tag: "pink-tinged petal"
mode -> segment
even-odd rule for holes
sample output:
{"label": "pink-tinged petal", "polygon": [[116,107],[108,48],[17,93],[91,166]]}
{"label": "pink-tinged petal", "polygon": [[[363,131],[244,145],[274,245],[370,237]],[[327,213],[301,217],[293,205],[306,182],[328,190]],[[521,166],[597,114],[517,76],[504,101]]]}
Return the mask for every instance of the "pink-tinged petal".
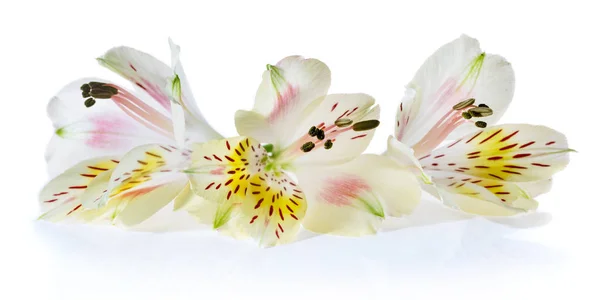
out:
{"label": "pink-tinged petal", "polygon": [[352,236],[357,236],[376,233],[386,215],[395,216],[400,216],[410,213],[418,204],[420,197],[420,187],[415,177],[408,171],[400,167],[387,157],[375,155],[362,155],[350,162],[332,167],[306,167],[298,169],[297,175],[299,180],[299,184],[303,187],[308,201],[308,209],[303,224],[306,229],[316,232]]}
{"label": "pink-tinged petal", "polygon": [[[458,39],[441,47],[424,63],[408,86],[404,99],[398,109],[395,134],[398,140],[414,148],[418,155],[431,151],[447,138],[455,138],[478,129],[474,126],[475,121],[483,121],[491,125],[497,121],[505,111],[512,99],[514,88],[514,73],[510,64],[502,57],[484,53],[480,50],[478,41],[467,36],[463,36]],[[480,104],[485,104],[493,110],[493,115],[467,120],[462,118],[461,114]],[[459,103],[470,98],[476,99],[474,104],[458,110],[452,108]]]}
{"label": "pink-tinged petal", "polygon": [[54,97],[49,102],[47,110],[55,129],[55,133],[47,149],[46,155],[50,176],[55,176],[70,167],[83,160],[99,156],[114,155],[120,156],[135,146],[151,142],[168,142],[172,140],[172,131],[171,122],[166,111],[160,107],[148,104],[128,91],[111,83],[106,83],[106,86],[114,87],[117,92],[110,98],[97,98],[92,106],[88,107],[84,104],[90,97],[83,92],[81,87],[92,82],[104,82],[101,80],[87,78],[75,81],[65,87]]}
{"label": "pink-tinged petal", "polygon": [[[301,120],[304,109],[315,100],[326,95],[331,81],[330,71],[325,64],[315,59],[305,59],[299,56],[291,56],[283,59],[275,65],[268,65],[266,70],[263,74],[263,80],[258,89],[255,100],[254,111],[264,116],[277,137],[277,144],[286,144],[289,138],[289,132],[294,130],[297,124]],[[239,132],[245,131],[241,127],[237,127]],[[255,137],[251,132],[245,132],[250,136]]]}
{"label": "pink-tinged petal", "polygon": [[522,124],[509,124],[490,127],[463,137],[419,158],[420,163],[425,171],[444,171],[467,175],[494,180],[520,182],[538,181],[548,179],[557,172],[565,168],[569,160],[568,155],[572,150],[568,148],[566,137],[562,134],[547,127]]}

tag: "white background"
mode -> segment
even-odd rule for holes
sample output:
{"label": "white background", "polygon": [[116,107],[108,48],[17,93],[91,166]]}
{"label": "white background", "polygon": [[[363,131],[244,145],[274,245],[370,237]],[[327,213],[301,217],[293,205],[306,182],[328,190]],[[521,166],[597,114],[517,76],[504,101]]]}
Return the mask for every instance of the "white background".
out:
{"label": "white background", "polygon": [[[232,299],[326,299],[356,298],[383,299],[537,299],[544,297],[599,299],[598,282],[599,197],[595,194],[598,174],[599,58],[598,10],[592,2],[566,1],[515,2],[505,1],[411,1],[406,3],[298,1],[292,2],[225,1],[202,3],[195,1],[100,1],[3,1],[0,5],[1,61],[1,131],[0,284],[0,299]],[[331,67],[333,78],[331,92],[364,92],[373,95],[383,108],[382,123],[368,151],[377,153],[383,151],[386,138],[392,132],[394,116],[404,86],[428,55],[463,32],[479,39],[484,51],[503,55],[514,65],[517,81],[515,98],[503,121],[545,124],[565,133],[576,152],[566,170],[556,176],[552,193],[540,197],[540,212],[515,221],[523,226],[542,225],[524,230],[480,219],[459,219],[432,202],[427,202],[403,222],[408,228],[359,239],[323,236],[272,249],[261,249],[249,243],[232,240],[203,229],[164,233],[130,232],[109,228],[69,226],[34,221],[38,214],[37,193],[47,180],[43,150],[53,131],[44,109],[51,96],[67,83],[79,77],[96,76],[120,80],[96,64],[94,59],[112,46],[128,45],[148,52],[169,63],[168,36],[182,46],[182,59],[199,105],[213,126],[226,137],[236,135],[232,117],[236,109],[250,109],[264,66],[292,53],[320,59]],[[173,221],[183,221],[186,216],[180,215]]]}

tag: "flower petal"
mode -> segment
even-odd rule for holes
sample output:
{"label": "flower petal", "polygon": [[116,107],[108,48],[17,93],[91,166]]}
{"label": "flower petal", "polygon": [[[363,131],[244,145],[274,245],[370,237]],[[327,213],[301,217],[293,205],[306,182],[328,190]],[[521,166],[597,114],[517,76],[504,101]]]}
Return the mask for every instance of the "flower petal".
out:
{"label": "flower petal", "polygon": [[510,124],[491,127],[463,137],[418,159],[425,171],[446,171],[494,180],[521,182],[544,180],[549,178],[555,173],[563,169],[568,163],[568,153],[572,151],[568,146],[566,137],[560,133],[547,127],[522,124]]}
{"label": "flower petal", "polygon": [[374,155],[362,155],[355,159],[342,165],[323,167],[310,167],[300,168],[297,173],[299,182],[304,189],[309,203],[308,210],[302,225],[307,229],[315,232],[351,236],[357,236],[375,233],[386,215],[399,216],[410,213],[416,206],[420,199],[420,187],[415,177],[409,172],[399,167],[387,157]]}
{"label": "flower petal", "polygon": [[[113,171],[110,179],[104,190],[99,189],[86,191],[82,198],[82,204],[89,209],[97,209],[102,212],[96,217],[109,216],[113,223],[119,223],[126,226],[133,226],[145,220],[171,201],[182,191],[187,182],[187,177],[181,171],[186,167],[189,160],[189,151],[179,149],[173,146],[156,144],[150,144],[137,147],[128,152],[121,160],[119,164]],[[101,208],[106,206],[114,209],[106,211]],[[108,205],[111,201],[116,203]]]}
{"label": "flower petal", "polygon": [[510,64],[503,57],[482,53],[477,40],[464,35],[459,38],[443,46],[426,60],[407,87],[407,91],[398,111],[396,129],[396,138],[411,147],[422,142],[428,132],[436,128],[442,131],[435,134],[442,142],[446,137],[455,138],[477,129],[472,123],[461,120],[459,113],[458,118],[459,122],[454,121],[446,123],[442,122],[447,114],[452,112],[453,106],[466,99],[475,98],[476,104],[483,103],[493,109],[493,115],[476,119],[492,124],[500,118],[512,100],[514,89],[514,73]]}
{"label": "flower petal", "polygon": [[305,198],[301,189],[284,173],[280,171],[268,171],[264,162],[267,157],[267,153],[257,141],[244,137],[237,137],[228,139],[212,141],[194,145],[192,157],[193,162],[190,168],[186,171],[190,176],[193,191],[200,197],[218,204],[212,227],[219,229],[226,225],[234,231],[234,236],[241,236],[248,235],[259,241],[261,246],[271,246],[292,241],[295,237],[306,209]]}
{"label": "flower petal", "polygon": [[[507,206],[500,205],[496,203],[488,201],[483,201],[480,199],[464,195],[465,194],[458,194],[441,189],[443,190],[439,190],[441,198],[447,203],[452,203],[456,207],[463,211],[471,214],[489,216],[511,216],[516,214],[523,213],[523,209],[517,209]],[[538,203],[534,200],[530,200],[531,204]]]}
{"label": "flower petal", "polygon": [[[276,133],[280,144],[285,144],[289,137],[289,133],[297,124],[303,111],[312,101],[326,95],[330,85],[331,77],[329,68],[323,63],[315,59],[305,59],[299,56],[291,56],[283,59],[275,65],[267,65],[267,69],[263,74],[263,80],[258,89],[255,100],[254,111],[263,115]],[[238,132],[245,131],[238,126]],[[254,137],[254,133],[248,135]]]}
{"label": "flower petal", "polygon": [[168,114],[160,107],[148,105],[142,108],[144,102],[124,89],[119,88],[118,100],[114,99],[97,99],[95,104],[89,108],[84,105],[85,98],[80,87],[91,82],[103,82],[112,86],[116,86],[105,81],[91,78],[85,78],[73,82],[66,86],[54,97],[49,102],[47,110],[56,131],[47,149],[46,155],[49,173],[54,176],[81,161],[96,157],[111,155],[121,156],[127,151],[135,146],[151,142],[168,142],[172,140],[172,130]]}
{"label": "flower petal", "polygon": [[426,184],[432,184],[431,178],[424,172],[420,163],[414,155],[414,151],[410,148],[402,143],[396,140],[393,136],[388,136],[388,145],[387,150],[385,154],[393,159],[396,163],[410,171],[417,176]]}
{"label": "flower petal", "polygon": [[64,172],[49,182],[43,189],[40,194],[39,199],[44,214],[39,219],[54,221],[59,221],[78,214],[82,210],[81,198],[85,191],[97,185],[93,183],[98,176],[110,175],[119,162],[115,157],[103,157],[83,161]]}
{"label": "flower petal", "polygon": [[[516,184],[499,180],[485,179],[468,175],[434,171],[432,174],[433,181],[439,189],[455,194],[463,195],[472,198],[494,203],[501,206],[507,207],[513,210],[522,212],[536,209],[538,204],[527,192]],[[442,194],[442,199],[447,205],[461,208],[461,203],[453,203],[454,198],[447,195],[445,198]]]}

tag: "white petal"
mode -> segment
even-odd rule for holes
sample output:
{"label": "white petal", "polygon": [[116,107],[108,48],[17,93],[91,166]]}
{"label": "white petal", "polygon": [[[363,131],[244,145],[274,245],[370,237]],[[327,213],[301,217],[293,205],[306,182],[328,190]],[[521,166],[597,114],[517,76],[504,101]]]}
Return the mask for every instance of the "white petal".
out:
{"label": "white petal", "polygon": [[416,157],[414,155],[414,151],[410,148],[402,143],[398,141],[393,137],[389,135],[388,140],[388,145],[387,150],[385,154],[393,159],[396,163],[410,171],[416,176],[420,177],[423,182],[427,184],[431,184],[431,178],[425,173]]}
{"label": "white petal", "polygon": [[278,137],[278,144],[285,144],[289,138],[289,132],[296,127],[303,111],[312,101],[326,95],[329,87],[331,74],[327,66],[323,63],[315,59],[305,59],[299,56],[291,56],[283,59],[274,66],[268,65],[266,70],[263,74],[263,80],[258,89],[253,110],[265,116]]}
{"label": "white petal", "polygon": [[536,181],[548,179],[557,172],[565,168],[569,160],[568,155],[572,150],[568,148],[566,137],[562,134],[548,127],[523,124],[506,124],[487,128],[463,137],[418,159],[425,171],[446,171],[494,180],[521,182]]}
{"label": "white petal", "polygon": [[465,212],[477,215],[494,216],[510,216],[524,212],[520,209],[516,209],[506,206],[499,205],[495,203],[487,201],[483,201],[479,199],[442,190],[440,190],[441,196],[446,202],[453,203],[456,207]]}
{"label": "white petal", "polygon": [[308,209],[303,224],[306,229],[316,232],[343,235],[356,236],[375,233],[386,215],[400,216],[411,212],[416,206],[420,198],[420,190],[417,180],[407,171],[398,167],[386,157],[374,155],[363,155],[347,163],[333,167],[308,167],[299,169],[297,173],[300,185],[304,188],[308,202]]}
{"label": "white petal", "polygon": [[[80,88],[84,84],[92,81],[101,82],[107,81],[89,78],[85,78],[73,82],[66,86],[54,97],[50,101],[47,108],[48,114],[52,121],[56,132],[46,150],[46,157],[48,164],[48,171],[52,177],[81,161],[100,156],[115,155],[121,156],[127,151],[135,146],[151,142],[167,142],[172,140],[172,135],[167,131],[170,124],[169,118],[164,110],[157,106],[153,107],[154,115],[161,116],[155,120],[164,122],[166,127],[157,126],[136,114],[124,106],[111,99],[97,99],[95,104],[91,107],[86,107],[84,103],[85,99]],[[144,101],[139,98],[135,101]]]}
{"label": "white petal", "polygon": [[[512,99],[514,88],[514,73],[509,63],[502,57],[483,53],[479,47],[478,41],[464,35],[457,39],[443,46],[426,60],[407,87],[407,92],[404,100],[398,111],[396,129],[396,137],[402,142],[412,147],[420,142],[433,127],[447,113],[451,112],[454,105],[469,98],[475,98],[477,104],[484,103],[493,109],[494,115],[478,119],[492,124],[500,118]],[[447,125],[441,126],[448,129],[441,134],[435,133],[441,142],[448,136],[454,138],[476,129],[472,123],[464,122],[459,127]]]}

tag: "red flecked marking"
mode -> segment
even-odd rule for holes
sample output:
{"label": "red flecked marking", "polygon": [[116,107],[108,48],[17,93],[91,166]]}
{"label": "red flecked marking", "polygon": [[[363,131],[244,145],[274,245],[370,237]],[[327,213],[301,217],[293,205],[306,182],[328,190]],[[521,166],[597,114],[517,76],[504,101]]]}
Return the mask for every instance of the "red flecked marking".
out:
{"label": "red flecked marking", "polygon": [[455,163],[449,163],[446,165],[450,166],[454,166],[457,164]]}
{"label": "red flecked marking", "polygon": [[477,165],[479,166],[475,166],[475,168],[485,169],[490,168],[489,166],[485,166]]}
{"label": "red flecked marking", "polygon": [[475,159],[481,157],[477,155],[478,156],[472,156],[466,157],[469,159]]}
{"label": "red flecked marking", "polygon": [[80,186],[73,186],[67,187],[70,189],[83,189],[87,188],[87,185],[82,185]]}
{"label": "red flecked marking", "polygon": [[78,205],[70,211],[66,214],[69,215],[81,207],[82,207],[82,204],[80,204]]}
{"label": "red flecked marking", "polygon": [[551,141],[545,144],[547,146],[557,143],[555,141]]}
{"label": "red flecked marking", "polygon": [[226,198],[227,198],[228,201],[230,198],[232,193],[231,189],[230,192],[229,190]]}
{"label": "red flecked marking", "polygon": [[498,150],[502,151],[507,150],[515,147],[519,144],[516,143],[514,144],[513,144],[503,147]]}
{"label": "red flecked marking", "polygon": [[358,109],[358,107],[354,107],[353,110],[348,113],[348,117],[349,116],[353,113]]}
{"label": "red flecked marking", "polygon": [[281,224],[278,223],[278,226],[281,232],[284,233],[284,229],[282,228]]}
{"label": "red flecked marking", "polygon": [[59,199],[52,199],[48,200],[45,201],[43,202],[50,203],[57,201]]}
{"label": "red flecked marking", "polygon": [[69,193],[67,192],[59,192],[61,193],[53,194],[53,196],[59,196],[64,195]]}
{"label": "red flecked marking", "polygon": [[477,155],[478,154],[482,152],[480,151],[476,151],[474,152],[468,153],[467,156]]}
{"label": "red flecked marking", "polygon": [[435,159],[440,158],[445,156],[445,154],[440,154],[442,155],[438,155],[433,158]]}
{"label": "red flecked marking", "polygon": [[503,195],[510,194],[510,192],[496,192],[495,194],[499,195]]}
{"label": "red flecked marking", "polygon": [[229,179],[227,182],[226,181],[224,185],[227,186],[233,181],[233,179]]}
{"label": "red flecked marking", "polygon": [[205,190],[207,190],[215,184],[215,182],[211,182],[210,184],[205,187]]}
{"label": "red flecked marking", "polygon": [[290,216],[296,220],[298,220],[298,219],[294,214],[290,214]]}
{"label": "red flecked marking", "polygon": [[225,155],[224,157],[231,162],[235,162],[235,160],[230,157]]}
{"label": "red flecked marking", "polygon": [[469,143],[483,133],[483,131],[481,131],[475,135],[468,140],[465,144],[468,144]]}
{"label": "red flecked marking", "polygon": [[490,185],[488,186],[483,186],[487,189],[492,188],[496,188],[504,186],[502,185]]}
{"label": "red flecked marking", "polygon": [[146,87],[145,87],[141,84],[137,82],[135,84],[139,87],[144,90],[147,90]]}
{"label": "red flecked marking", "polygon": [[209,161],[213,161],[212,160],[210,157],[206,156],[204,156],[205,159]]}
{"label": "red flecked marking", "polygon": [[280,237],[278,232],[276,229],[275,233],[277,238],[280,239]]}
{"label": "red flecked marking", "polygon": [[118,160],[111,159],[111,161],[117,164],[118,164],[121,162]]}
{"label": "red flecked marking", "polygon": [[450,148],[454,146],[460,142],[461,141],[463,140],[461,139],[458,140],[448,146],[447,148]]}
{"label": "red flecked marking", "polygon": [[516,165],[505,165],[503,166],[507,168],[522,169],[527,169],[527,167]]}
{"label": "red flecked marking", "polygon": [[522,173],[510,170],[502,170],[502,172],[512,174],[518,175],[522,175]]}
{"label": "red flecked marking", "polygon": [[490,174],[492,173],[488,174],[490,176],[500,180],[505,180],[503,178],[494,174]]}
{"label": "red flecked marking", "polygon": [[494,137],[502,131],[502,129],[500,129],[494,133],[486,138],[486,139],[483,140],[479,143],[480,145],[488,141]]}
{"label": "red flecked marking", "polygon": [[537,163],[531,163],[532,165],[542,167],[549,167],[552,165]]}
{"label": "red flecked marking", "polygon": [[294,205],[298,206],[299,204],[292,199],[291,198],[289,199]]}
{"label": "red flecked marking", "polygon": [[165,150],[169,152],[172,152],[172,150],[168,148],[161,145],[160,147]]}
{"label": "red flecked marking", "polygon": [[258,209],[263,201],[264,201],[264,198],[261,198],[257,203],[254,208],[254,209]]}
{"label": "red flecked marking", "polygon": [[513,156],[513,158],[521,158],[531,156],[531,154],[529,153],[521,153],[523,154],[518,154]]}
{"label": "red flecked marking", "polygon": [[217,191],[221,186],[221,184],[218,184],[215,188]]}
{"label": "red flecked marking", "polygon": [[473,181],[470,183],[477,184],[475,183],[479,183],[483,180],[475,180],[477,181]]}
{"label": "red flecked marking", "polygon": [[491,160],[493,161],[494,160],[499,160],[503,158],[502,156],[492,156],[494,157],[489,157],[486,159]]}
{"label": "red flecked marking", "polygon": [[217,156],[213,154],[213,157],[219,161],[223,162],[222,161],[222,159]]}
{"label": "red flecked marking", "polygon": [[294,212],[292,208],[290,206],[286,205],[286,207],[292,214]]}
{"label": "red flecked marking", "polygon": [[284,221],[284,217],[282,213],[281,208],[278,209],[279,215],[282,221]]}
{"label": "red flecked marking", "polygon": [[143,165],[148,165],[148,162],[140,160],[137,160],[137,162]]}
{"label": "red flecked marking", "polygon": [[130,68],[137,72],[137,70],[130,62],[129,64]]}
{"label": "red flecked marking", "polygon": [[92,178],[94,178],[98,175],[92,174],[80,174],[80,176]]}
{"label": "red flecked marking", "polygon": [[229,141],[226,141],[226,146],[228,150],[230,150],[230,146]]}
{"label": "red flecked marking", "polygon": [[272,216],[274,210],[272,205],[271,204],[269,211],[269,216]]}
{"label": "red flecked marking", "polygon": [[106,171],[110,169],[104,168],[103,168],[92,166],[86,166],[90,169],[101,171]]}
{"label": "red flecked marking", "polygon": [[337,102],[332,106],[331,111],[332,112],[334,111],[332,110],[336,110],[334,109],[338,106],[338,102]]}
{"label": "red flecked marking", "polygon": [[431,154],[427,154],[429,155],[426,155],[418,159],[421,160],[427,158],[431,156]]}
{"label": "red flecked marking", "polygon": [[361,134],[363,135],[358,135],[351,138],[352,140],[365,137],[368,135],[366,134]]}
{"label": "red flecked marking", "polygon": [[501,199],[501,201],[506,202],[506,200],[505,199]]}
{"label": "red flecked marking", "polygon": [[432,166],[438,166],[438,163],[432,163]]}
{"label": "red flecked marking", "polygon": [[525,148],[535,143],[536,142],[532,141],[527,143],[519,147],[520,149]]}
{"label": "red flecked marking", "polygon": [[505,137],[501,140],[500,141],[500,142],[504,142],[508,140],[519,132],[519,130],[516,130],[516,131]]}
{"label": "red flecked marking", "polygon": [[255,217],[254,215],[249,223],[252,224],[258,217],[258,215],[255,215]]}

